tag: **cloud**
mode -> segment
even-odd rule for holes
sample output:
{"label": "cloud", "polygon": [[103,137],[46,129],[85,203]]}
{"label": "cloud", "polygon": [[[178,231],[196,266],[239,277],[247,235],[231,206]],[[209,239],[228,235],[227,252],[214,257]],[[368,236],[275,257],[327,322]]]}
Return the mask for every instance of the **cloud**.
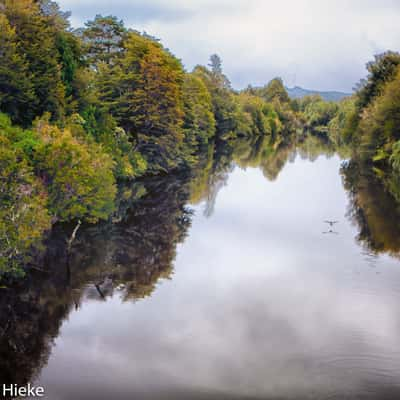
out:
{"label": "cloud", "polygon": [[60,5],[65,5],[68,9],[73,11],[72,22],[75,25],[81,25],[88,19],[92,19],[97,14],[110,15],[115,15],[124,20],[128,24],[144,24],[155,20],[167,23],[173,23],[174,21],[191,18],[191,11],[186,7],[171,6],[155,1],[144,4],[136,1],[131,2],[121,1],[117,1],[113,3],[106,1],[100,1],[96,2],[88,1],[85,2],[72,0],[60,1]]}
{"label": "cloud", "polygon": [[288,85],[299,85],[309,88],[321,89],[350,90],[358,80],[365,75],[365,63],[377,53],[388,49],[397,50],[400,42],[400,3],[395,0],[364,0],[325,2],[314,0],[199,0],[195,1],[173,0],[158,0],[138,1],[116,0],[112,2],[103,0],[95,1],[61,0],[60,4],[63,8],[72,11],[72,23],[76,26],[98,13],[118,15],[130,27],[142,30],[161,38],[163,43],[179,57],[189,69],[199,63],[206,64],[209,54],[216,52],[222,56],[226,72],[235,86],[239,88],[250,84],[262,84],[276,76],[281,76]]}

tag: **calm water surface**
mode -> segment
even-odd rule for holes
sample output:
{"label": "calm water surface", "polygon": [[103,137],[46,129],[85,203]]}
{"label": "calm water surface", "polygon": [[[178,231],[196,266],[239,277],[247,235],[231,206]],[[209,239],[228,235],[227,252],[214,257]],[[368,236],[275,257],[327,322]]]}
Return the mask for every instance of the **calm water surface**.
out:
{"label": "calm water surface", "polygon": [[[112,228],[82,230],[69,271],[55,282],[50,280],[8,301],[21,312],[14,318],[31,319],[11,334],[21,335],[14,348],[3,339],[2,376],[19,381],[29,380],[45,387],[47,400],[90,399],[400,399],[400,263],[396,255],[397,231],[392,225],[397,214],[387,205],[385,222],[376,210],[381,189],[359,181],[345,191],[344,183],[349,181],[341,171],[342,161],[336,156],[320,156],[314,161],[292,154],[276,178],[270,181],[260,168],[227,167],[212,183],[203,196],[191,197],[180,192],[179,183],[155,183],[129,217]],[[392,243],[380,242],[386,231]],[[339,221],[331,226],[325,220]]]}

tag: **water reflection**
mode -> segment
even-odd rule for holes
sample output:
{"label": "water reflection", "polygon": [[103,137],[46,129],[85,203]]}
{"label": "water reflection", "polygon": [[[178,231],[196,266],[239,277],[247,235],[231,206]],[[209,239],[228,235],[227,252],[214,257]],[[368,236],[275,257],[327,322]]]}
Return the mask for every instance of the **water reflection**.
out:
{"label": "water reflection", "polygon": [[142,189],[126,187],[122,189],[119,212],[114,218],[118,223],[82,228],[73,247],[71,256],[67,256],[66,247],[67,227],[58,227],[49,241],[47,254],[43,263],[43,271],[35,271],[20,287],[13,289],[3,289],[0,298],[0,382],[22,384],[33,381],[46,363],[51,350],[53,339],[59,335],[60,325],[73,309],[78,310],[86,300],[104,301],[116,294],[124,301],[141,299],[151,294],[160,278],[170,278],[177,244],[184,240],[191,222],[191,211],[185,207],[189,194],[185,177],[171,176],[167,178],[156,178],[145,181],[146,196],[133,204],[128,198],[128,194],[134,198]]}
{"label": "water reflection", "polygon": [[352,163],[343,163],[328,144],[314,139],[297,143],[272,143],[266,139],[240,140],[210,148],[191,177],[175,176],[150,179],[134,187],[121,189],[119,213],[114,216],[114,224],[82,228],[69,258],[65,254],[65,228],[60,227],[51,240],[43,268],[46,272],[37,271],[16,290],[3,290],[0,299],[0,381],[10,383],[37,382],[45,387],[47,398],[54,400],[86,399],[397,399],[400,395],[400,336],[399,291],[400,271],[397,256],[399,252],[396,202],[374,177]]}
{"label": "water reflection", "polygon": [[400,205],[385,187],[383,182],[377,177],[373,170],[354,161],[350,161],[343,164],[341,171],[345,188],[348,192],[350,200],[348,212],[348,217],[357,225],[359,233],[358,232],[357,239],[361,244],[374,253],[387,253],[393,256],[399,256],[400,252]]}

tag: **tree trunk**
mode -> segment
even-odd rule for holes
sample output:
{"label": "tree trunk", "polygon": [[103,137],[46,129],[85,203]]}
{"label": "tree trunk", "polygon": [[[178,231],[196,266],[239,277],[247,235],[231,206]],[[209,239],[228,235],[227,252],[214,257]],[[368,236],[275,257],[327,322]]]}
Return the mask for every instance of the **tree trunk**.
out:
{"label": "tree trunk", "polygon": [[80,220],[79,220],[72,233],[71,236],[67,242],[67,252],[70,253],[72,246],[74,240],[75,240],[77,232],[82,224]]}

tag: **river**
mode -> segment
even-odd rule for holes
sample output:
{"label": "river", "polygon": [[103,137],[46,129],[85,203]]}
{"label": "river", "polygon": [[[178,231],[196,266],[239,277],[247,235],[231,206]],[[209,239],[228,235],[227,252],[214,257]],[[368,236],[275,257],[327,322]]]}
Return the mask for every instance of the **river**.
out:
{"label": "river", "polygon": [[[307,150],[290,147],[272,160],[259,162],[252,157],[225,157],[220,169],[214,159],[199,178],[190,182],[179,177],[155,178],[144,183],[140,198],[132,204],[127,203],[125,215],[110,225],[81,228],[67,267],[56,233],[45,262],[50,273],[37,272],[18,290],[5,292],[1,297],[0,376],[3,381],[22,384],[28,382],[45,387],[45,398],[53,400],[118,399],[395,399],[400,398],[400,281],[398,207],[377,183],[333,152],[309,155]],[[132,193],[128,189],[123,198],[127,200]]]}

